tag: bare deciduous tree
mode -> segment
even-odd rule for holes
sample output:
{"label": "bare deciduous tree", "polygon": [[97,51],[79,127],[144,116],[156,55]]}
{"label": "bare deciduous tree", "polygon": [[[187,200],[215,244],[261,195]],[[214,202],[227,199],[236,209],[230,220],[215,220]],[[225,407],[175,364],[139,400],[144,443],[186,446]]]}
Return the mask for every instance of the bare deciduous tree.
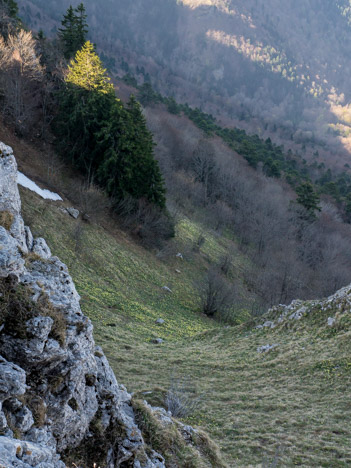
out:
{"label": "bare deciduous tree", "polygon": [[235,300],[235,296],[234,285],[226,281],[220,274],[216,268],[211,268],[208,272],[201,286],[200,287],[201,303],[202,312],[209,317],[217,316],[220,318],[227,318],[231,308],[234,306]]}
{"label": "bare deciduous tree", "polygon": [[4,98],[3,103],[3,110],[12,120],[16,129],[20,134],[25,133],[32,124],[34,109],[37,108],[41,98],[40,94],[43,77],[43,69],[35,50],[35,42],[30,32],[21,30],[16,34],[10,34],[6,41],[0,36],[0,87]]}

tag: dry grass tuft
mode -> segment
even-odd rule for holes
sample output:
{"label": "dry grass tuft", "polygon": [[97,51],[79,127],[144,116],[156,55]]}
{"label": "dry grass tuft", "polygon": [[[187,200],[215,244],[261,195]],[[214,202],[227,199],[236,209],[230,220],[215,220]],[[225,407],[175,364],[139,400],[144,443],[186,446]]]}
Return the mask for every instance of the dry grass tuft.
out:
{"label": "dry grass tuft", "polygon": [[52,318],[54,322],[49,337],[56,339],[63,347],[66,337],[66,321],[61,311],[53,307],[45,293],[41,295],[37,302],[34,302],[31,297],[31,291],[23,285],[18,283],[16,277],[10,275],[9,277],[0,279],[0,325],[4,325],[4,332],[9,335],[18,338],[25,339],[29,337],[27,329],[27,321],[38,316],[47,316]]}
{"label": "dry grass tuft", "polygon": [[11,212],[7,211],[0,211],[0,225],[4,227],[6,230],[10,230],[13,223],[14,217],[14,216]]}
{"label": "dry grass tuft", "polygon": [[167,426],[163,426],[147,406],[141,400],[133,399],[133,407],[135,411],[138,424],[141,429],[144,439],[149,446],[163,455],[166,461],[167,466],[194,468],[204,468],[208,467],[227,468],[227,465],[223,461],[220,456],[218,448],[203,431],[192,437],[192,440],[186,443],[177,428],[176,424]]}

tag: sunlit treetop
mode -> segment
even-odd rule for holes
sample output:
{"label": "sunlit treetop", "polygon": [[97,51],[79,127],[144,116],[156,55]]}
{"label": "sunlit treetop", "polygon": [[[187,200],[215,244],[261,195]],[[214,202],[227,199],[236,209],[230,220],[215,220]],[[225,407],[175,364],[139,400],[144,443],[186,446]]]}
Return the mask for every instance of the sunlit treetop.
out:
{"label": "sunlit treetop", "polygon": [[106,69],[104,69],[101,61],[97,54],[95,53],[93,44],[88,40],[83,46],[82,49],[77,52],[75,58],[70,63],[68,67],[68,73],[65,80],[65,82],[90,91],[97,91],[103,93],[103,94],[114,93],[114,89],[109,77],[107,76]]}

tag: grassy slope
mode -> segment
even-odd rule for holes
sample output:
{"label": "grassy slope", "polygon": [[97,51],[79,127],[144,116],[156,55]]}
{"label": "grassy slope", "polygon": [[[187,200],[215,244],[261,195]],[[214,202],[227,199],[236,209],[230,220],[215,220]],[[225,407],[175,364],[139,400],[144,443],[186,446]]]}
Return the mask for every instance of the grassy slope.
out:
{"label": "grassy slope", "polygon": [[[295,329],[256,330],[251,326],[224,327],[198,313],[193,284],[202,274],[212,257],[212,262],[224,251],[227,241],[206,232],[206,241],[200,253],[194,254],[190,248],[200,231],[199,227],[184,219],[178,227],[178,245],[187,253],[183,262],[173,256],[164,261],[134,244],[129,238],[121,233],[111,235],[98,226],[84,225],[80,252],[76,252],[72,234],[76,229],[77,221],[62,213],[55,204],[41,200],[35,195],[23,189],[21,193],[25,220],[31,226],[34,233],[45,237],[53,252],[67,263],[81,295],[83,311],[94,321],[96,342],[103,346],[120,382],[124,383],[131,392],[151,392],[147,399],[156,402],[168,386],[172,374],[190,376],[203,396],[201,407],[187,422],[205,429],[221,447],[230,466],[260,466],[265,459],[270,463],[278,452],[279,466],[351,466],[351,414],[350,381],[351,371],[350,334],[348,325],[334,334],[325,327],[325,317],[320,321],[317,315],[296,325]],[[257,346],[279,342],[277,350],[265,354],[257,354]],[[165,341],[160,347],[149,343],[152,337],[162,337]],[[161,328],[154,324],[159,316],[167,321]],[[161,290],[164,284],[172,288],[172,295]]]}

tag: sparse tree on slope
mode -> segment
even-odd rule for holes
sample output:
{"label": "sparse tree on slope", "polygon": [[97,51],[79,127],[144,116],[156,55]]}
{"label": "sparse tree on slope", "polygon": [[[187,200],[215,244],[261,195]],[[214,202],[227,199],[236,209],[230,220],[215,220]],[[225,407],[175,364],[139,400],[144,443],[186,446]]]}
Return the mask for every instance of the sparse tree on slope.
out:
{"label": "sparse tree on slope", "polygon": [[59,37],[62,43],[63,51],[65,58],[68,59],[72,58],[79,49],[84,45],[88,31],[88,27],[86,21],[85,7],[81,2],[77,8],[69,7],[61,23],[63,27],[59,29]]}

